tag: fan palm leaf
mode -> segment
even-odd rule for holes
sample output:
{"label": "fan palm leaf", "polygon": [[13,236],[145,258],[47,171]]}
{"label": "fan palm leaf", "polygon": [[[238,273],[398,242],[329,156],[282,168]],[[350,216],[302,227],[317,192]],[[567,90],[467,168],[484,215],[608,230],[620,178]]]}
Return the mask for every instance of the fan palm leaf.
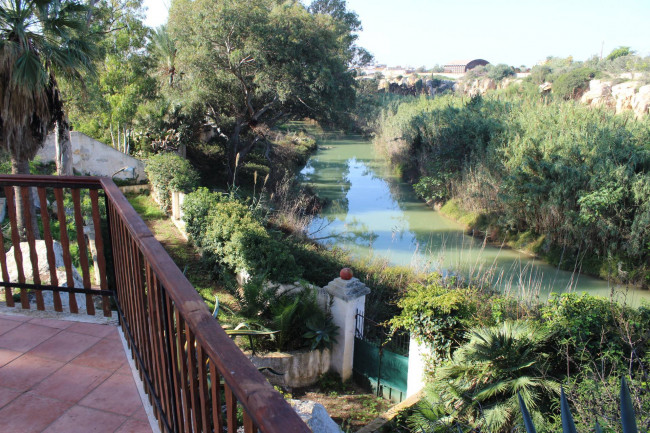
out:
{"label": "fan palm leaf", "polygon": [[545,357],[541,350],[548,334],[530,323],[522,322],[507,322],[495,327],[478,328],[471,332],[472,337],[469,342],[457,349],[449,363],[438,369],[432,386],[438,399],[437,404],[453,422],[463,422],[486,431],[509,431],[520,422],[519,397],[531,411],[532,418],[538,418],[540,414],[559,392],[559,384],[547,378],[545,374]]}
{"label": "fan palm leaf", "polygon": [[0,139],[11,154],[15,170],[19,170],[18,165],[24,167],[26,162],[33,158],[43,143],[45,136],[62,112],[62,103],[58,90],[56,76],[80,79],[82,72],[92,70],[93,43],[85,34],[87,8],[75,0],[1,0],[0,5],[0,117],[2,128]]}

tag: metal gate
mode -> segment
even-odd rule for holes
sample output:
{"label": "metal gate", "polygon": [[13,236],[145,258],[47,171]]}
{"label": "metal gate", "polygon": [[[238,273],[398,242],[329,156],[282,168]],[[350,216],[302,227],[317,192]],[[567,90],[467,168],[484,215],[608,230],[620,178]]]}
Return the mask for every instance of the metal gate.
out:
{"label": "metal gate", "polygon": [[353,364],[353,376],[356,382],[371,389],[378,395],[398,403],[406,399],[408,368],[409,334],[405,332],[397,333],[391,335],[388,328],[357,313],[356,318],[354,355]]}

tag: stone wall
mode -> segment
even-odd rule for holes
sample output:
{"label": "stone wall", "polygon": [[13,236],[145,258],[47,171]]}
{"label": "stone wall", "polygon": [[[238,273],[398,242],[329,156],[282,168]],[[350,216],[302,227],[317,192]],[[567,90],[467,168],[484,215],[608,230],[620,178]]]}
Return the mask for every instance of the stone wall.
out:
{"label": "stone wall", "polygon": [[[144,163],[137,159],[121,152],[80,132],[72,131],[71,135],[72,157],[72,165],[75,170],[83,174],[99,176],[114,177],[120,179],[145,179]],[[55,139],[54,134],[49,134],[45,142],[44,146],[39,152],[37,156],[44,162],[55,161]],[[115,174],[118,171],[126,167],[133,170],[125,170]]]}
{"label": "stone wall", "polygon": [[288,352],[272,352],[262,355],[249,355],[249,358],[257,368],[262,368],[266,367],[271,368],[282,375],[275,374],[267,370],[262,372],[267,378],[271,384],[295,388],[308,386],[317,382],[319,376],[329,371],[330,367],[330,352],[327,348],[322,350]]}

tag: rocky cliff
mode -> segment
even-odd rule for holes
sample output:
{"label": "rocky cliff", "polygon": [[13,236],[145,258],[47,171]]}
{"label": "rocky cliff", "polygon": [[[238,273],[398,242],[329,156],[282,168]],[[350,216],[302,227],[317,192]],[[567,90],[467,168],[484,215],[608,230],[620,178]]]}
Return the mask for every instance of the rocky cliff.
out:
{"label": "rocky cliff", "polygon": [[616,113],[620,113],[627,110],[632,110],[637,119],[642,117],[650,112],[650,85],[643,85],[637,81],[629,81],[618,84],[614,84],[610,81],[592,80],[589,85],[589,90],[582,95],[581,102],[592,106],[603,106],[615,109]]}
{"label": "rocky cliff", "polygon": [[[588,91],[582,94],[580,101],[585,104],[595,107],[607,107],[613,109],[617,114],[629,110],[633,111],[637,119],[647,115],[650,111],[650,85],[645,85],[637,80],[627,81],[617,84],[613,81],[590,80]],[[470,96],[486,94],[490,90],[502,89],[509,86],[522,84],[522,79],[505,79],[499,82],[488,78],[484,78],[456,83],[454,90]],[[541,94],[552,91],[552,83],[544,83],[538,87]]]}

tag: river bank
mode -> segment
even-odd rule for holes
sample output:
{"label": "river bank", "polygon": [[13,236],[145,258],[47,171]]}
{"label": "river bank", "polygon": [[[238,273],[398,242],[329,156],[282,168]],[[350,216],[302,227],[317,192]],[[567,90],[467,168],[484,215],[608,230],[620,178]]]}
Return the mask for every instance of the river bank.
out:
{"label": "river bank", "polygon": [[[519,250],[519,244],[513,244],[516,249],[505,248],[500,245],[490,245],[465,234],[465,226],[454,221],[461,218],[451,212],[448,205],[441,213],[427,206],[413,191],[412,187],[396,176],[381,156],[376,154],[372,144],[361,136],[323,133],[318,140],[318,149],[301,172],[300,181],[311,188],[330,203],[307,229],[321,244],[348,249],[354,257],[383,257],[392,265],[406,266],[427,272],[449,269],[466,276],[481,278],[503,291],[519,295],[535,293],[542,300],[552,292],[581,291],[609,297],[613,288],[608,282],[584,275],[579,268],[567,272]],[[632,298],[650,298],[647,292],[620,287]]]}
{"label": "river bank", "polygon": [[577,268],[585,275],[600,279],[615,285],[627,286],[647,291],[648,287],[644,286],[642,281],[632,284],[616,277],[620,275],[616,270],[617,262],[609,262],[605,259],[592,256],[573,259],[564,256],[563,252],[558,246],[547,245],[545,236],[536,234],[529,231],[504,234],[491,220],[489,216],[474,212],[463,210],[456,199],[452,199],[439,206],[439,212],[444,216],[464,226],[466,235],[475,237],[496,247],[512,249],[548,263],[565,271],[572,271]]}

